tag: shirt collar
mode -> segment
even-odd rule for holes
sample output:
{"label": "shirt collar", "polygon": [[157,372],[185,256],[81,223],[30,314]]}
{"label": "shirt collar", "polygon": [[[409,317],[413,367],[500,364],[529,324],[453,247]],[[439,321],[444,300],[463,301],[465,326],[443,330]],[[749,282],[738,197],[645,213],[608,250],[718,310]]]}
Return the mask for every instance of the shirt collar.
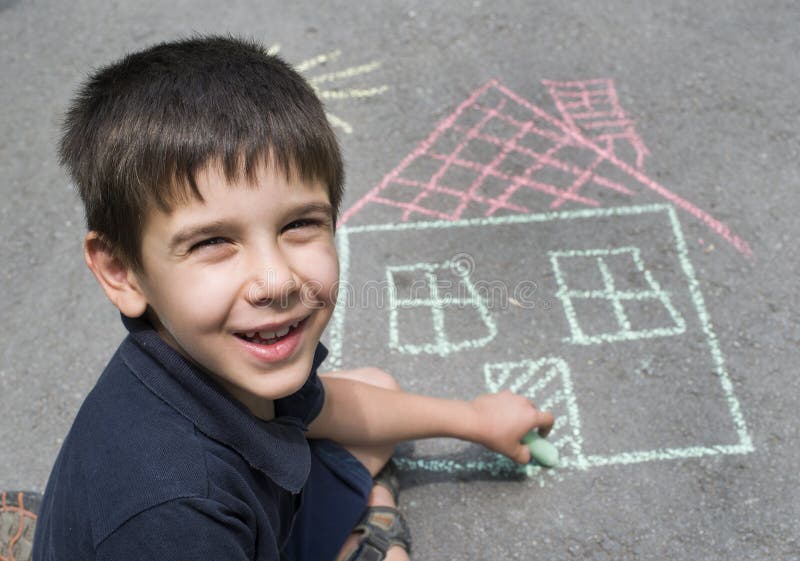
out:
{"label": "shirt collar", "polygon": [[[291,416],[280,416],[270,421],[264,421],[256,417],[242,404],[233,398],[207,375],[203,373],[163,340],[146,319],[121,316],[129,335],[120,347],[122,357],[130,369],[146,387],[179,413],[188,419],[205,435],[234,449],[253,467],[261,471],[286,490],[297,494],[306,482],[310,469],[310,450],[304,434],[305,424],[298,418]],[[320,343],[315,354],[311,374],[315,372],[328,353]]]}

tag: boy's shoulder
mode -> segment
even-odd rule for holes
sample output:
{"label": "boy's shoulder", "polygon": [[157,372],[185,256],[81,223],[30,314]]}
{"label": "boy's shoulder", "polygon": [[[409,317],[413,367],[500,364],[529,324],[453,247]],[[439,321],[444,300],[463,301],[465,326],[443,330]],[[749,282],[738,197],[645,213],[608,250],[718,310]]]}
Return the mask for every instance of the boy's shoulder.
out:
{"label": "boy's shoulder", "polygon": [[[93,539],[96,544],[133,516],[147,509],[174,499],[206,496],[208,476],[205,459],[208,444],[197,432],[195,425],[177,412],[139,382],[125,362],[126,341],[117,350],[79,410],[57,460],[53,475],[72,482],[85,498],[81,508],[86,508],[91,520]],[[72,496],[73,504],[80,503],[79,497]]]}
{"label": "boy's shoulder", "polygon": [[[120,345],[82,405],[63,444],[47,486],[37,528],[70,528],[82,537],[47,538],[73,546],[77,538],[90,551],[132,519],[146,512],[158,517],[158,509],[186,500],[220,505],[226,512],[237,512],[245,519],[254,519],[262,531],[291,514],[293,495],[302,488],[310,467],[310,452],[304,434],[305,421],[316,413],[324,396],[315,369],[327,353],[320,344],[311,376],[302,390],[276,404],[284,417],[268,423],[255,418],[162,341],[154,331],[132,321],[124,321],[131,332]],[[253,498],[244,504],[239,497]]]}

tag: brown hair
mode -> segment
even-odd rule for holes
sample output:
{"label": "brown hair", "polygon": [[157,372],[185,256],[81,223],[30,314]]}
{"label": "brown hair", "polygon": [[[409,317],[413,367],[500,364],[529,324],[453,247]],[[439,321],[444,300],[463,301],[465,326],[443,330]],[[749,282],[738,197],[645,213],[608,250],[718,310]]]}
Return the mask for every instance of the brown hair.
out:
{"label": "brown hair", "polygon": [[128,56],[93,73],[81,87],[66,114],[59,152],[61,163],[67,167],[83,201],[88,229],[97,231],[124,263],[141,273],[141,237],[148,211],[156,207],[165,212],[192,196],[202,200],[194,176],[211,161],[219,161],[229,182],[238,179],[243,172],[251,180],[259,163],[271,164],[291,178],[296,173],[303,181],[320,181],[327,186],[336,219],[343,191],[344,171],[338,143],[325,115],[323,106],[308,83],[289,65],[256,42],[235,37],[199,36],[160,44]]}

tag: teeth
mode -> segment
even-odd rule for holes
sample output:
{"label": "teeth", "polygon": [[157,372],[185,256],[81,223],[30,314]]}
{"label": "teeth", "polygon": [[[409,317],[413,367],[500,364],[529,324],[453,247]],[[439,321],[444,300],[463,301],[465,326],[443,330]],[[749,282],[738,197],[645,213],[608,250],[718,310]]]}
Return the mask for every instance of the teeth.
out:
{"label": "teeth", "polygon": [[298,326],[303,320],[301,319],[275,332],[264,331],[258,332],[254,331],[250,332],[246,332],[244,335],[249,339],[252,339],[256,336],[264,340],[270,341],[271,340],[283,337],[283,336],[287,335],[290,330]]}

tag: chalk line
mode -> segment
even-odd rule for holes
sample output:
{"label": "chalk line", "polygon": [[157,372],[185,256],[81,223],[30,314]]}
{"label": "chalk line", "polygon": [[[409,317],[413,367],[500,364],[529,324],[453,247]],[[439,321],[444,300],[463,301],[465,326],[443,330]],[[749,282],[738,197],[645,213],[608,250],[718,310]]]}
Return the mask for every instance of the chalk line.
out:
{"label": "chalk line", "polygon": [[336,240],[338,248],[339,264],[339,283],[337,297],[337,301],[331,321],[329,343],[330,351],[326,361],[335,369],[342,369],[342,361],[345,315],[348,303],[348,294],[350,257],[349,234],[345,228],[336,228]]}
{"label": "chalk line", "polygon": [[740,406],[739,402],[733,391],[733,387],[725,366],[725,362],[709,317],[696,275],[688,257],[688,249],[675,210],[669,206],[667,212],[675,234],[680,263],[688,280],[690,292],[695,303],[703,330],[707,337],[713,361],[724,392],[735,424],[739,435],[741,449],[749,453],[754,450]]}
{"label": "chalk line", "polygon": [[337,49],[336,50],[318,55],[306,60],[302,61],[295,66],[295,70],[302,73],[324,63],[337,59],[341,54],[341,50]]}
{"label": "chalk line", "polygon": [[337,126],[341,128],[346,134],[352,134],[353,130],[352,126],[346,121],[329,112],[325,112],[327,117],[332,126]]}
{"label": "chalk line", "polygon": [[342,226],[340,230],[345,230],[350,234],[372,232],[438,229],[444,229],[475,226],[485,226],[544,222],[556,220],[569,220],[583,218],[599,218],[615,216],[626,216],[662,212],[669,210],[670,206],[663,203],[653,203],[646,205],[638,205],[600,208],[580,209],[540,213],[507,215],[499,217],[480,217],[464,219],[377,224],[354,226]]}
{"label": "chalk line", "polygon": [[[609,152],[616,154],[614,147],[617,140],[626,141],[632,146],[636,154],[636,168],[642,171],[645,157],[651,154],[634,128],[635,122],[628,118],[619,101],[614,81],[608,78],[562,82],[547,80],[542,81],[549,91],[564,122],[573,128],[592,132],[592,139],[599,142],[605,141]],[[622,132],[597,131],[597,129],[616,129],[622,127]],[[609,106],[605,110],[599,109],[605,105]]]}
{"label": "chalk line", "polygon": [[506,95],[543,118],[548,120],[574,139],[578,143],[596,152],[633,177],[639,182],[691,215],[705,223],[709,228],[731,244],[735,248],[748,258],[753,256],[749,244],[731,232],[730,228],[720,222],[685,199],[659,184],[638,170],[618,158],[612,153],[601,148],[574,129],[565,125],[504,86],[498,83],[496,87]]}
{"label": "chalk line", "polygon": [[351,67],[338,71],[322,74],[309,78],[309,82],[314,86],[323,83],[344,79],[371,72],[380,67],[381,63],[378,61],[371,61],[371,62],[361,65]]}
{"label": "chalk line", "polygon": [[[559,451],[560,457],[570,457],[574,465],[580,469],[585,469],[580,415],[573,387],[571,372],[567,362],[561,357],[548,356],[533,360],[529,359],[515,362],[484,363],[484,379],[487,390],[494,393],[506,388],[515,393],[524,395],[542,410],[550,410],[559,403],[565,403],[566,415],[558,418],[551,431],[549,440]],[[560,388],[548,395],[543,395],[545,388],[555,380],[560,384]],[[516,369],[524,369],[523,373],[512,380],[512,372]],[[545,376],[538,376],[539,372],[547,368]],[[570,433],[562,434],[565,428],[571,429]]]}
{"label": "chalk line", "polygon": [[[494,115],[502,110],[502,106],[487,108],[479,105],[477,101],[492,88],[533,114],[533,120],[525,122],[532,128],[537,120],[553,129],[537,128],[534,133],[557,142],[559,138],[569,140],[570,145],[593,151],[597,158],[589,168],[583,170],[568,188],[555,194],[557,198],[550,207],[556,208],[569,199],[576,197],[579,190],[591,180],[598,185],[625,193],[628,189],[595,173],[595,168],[606,161],[637,182],[646,190],[652,191],[697,219],[747,257],[752,257],[752,251],[746,241],[736,235],[725,225],[687,200],[666,188],[616,156],[613,149],[614,134],[606,137],[598,136],[595,143],[580,131],[574,119],[568,123],[551,115],[507,88],[494,78],[477,89],[458,105],[455,111],[440,122],[428,136],[374,187],[342,214],[341,223],[345,224],[358,212],[371,202],[404,208],[403,221],[408,220],[412,212],[439,218],[460,219],[461,214],[471,201],[481,202],[475,195],[484,178],[496,175],[492,167],[511,150],[517,150],[514,140],[496,139],[501,151],[489,166],[481,164],[478,178],[457,195],[461,200],[456,208],[448,213],[422,207],[417,203],[428,194],[425,190],[437,190],[436,183],[457,156],[464,143],[444,159],[443,165],[429,182],[420,184],[421,190],[413,204],[395,201],[393,205],[389,198],[380,196],[381,192],[399,179],[402,172],[416,159],[427,154],[446,130],[453,128],[460,116],[468,109],[473,108]],[[551,154],[532,156],[539,162],[527,168],[529,176],[538,164],[558,167],[560,161]],[[606,80],[605,90],[599,94],[607,97],[610,104],[619,106],[612,83]],[[507,200],[527,177],[521,177],[515,180],[504,195]],[[610,113],[620,119],[617,124],[629,125],[620,106]],[[587,82],[545,82],[556,86],[572,87],[576,84],[591,84]],[[481,136],[474,125],[466,134],[466,139]],[[505,201],[499,200],[488,212],[488,217]],[[646,147],[637,144],[640,159],[644,157]],[[570,115],[569,108],[557,100],[566,115]],[[587,198],[582,204],[600,204]],[[597,115],[601,112],[589,112],[578,116]],[[532,184],[532,188],[544,191],[541,185]],[[595,103],[587,93],[587,104]],[[606,147],[599,146],[598,141],[606,141]],[[508,115],[502,115],[503,119],[514,120]],[[608,126],[612,121],[602,121]]]}
{"label": "chalk line", "polygon": [[341,215],[341,223],[344,224],[350,219],[350,217],[361,209],[368,203],[370,198],[376,195],[382,190],[406,168],[410,162],[426,152],[433,144],[443,131],[451,127],[465,109],[472,105],[481,95],[493,85],[494,81],[490,81],[480,88],[476,90],[464,101],[459,105],[453,113],[439,123],[426,139],[419,144],[416,149],[406,156],[397,167],[384,177],[384,179],[351,207]]}
{"label": "chalk line", "polygon": [[[309,83],[320,98],[335,100],[358,99],[373,97],[381,94],[388,90],[388,86],[384,85],[371,88],[356,88],[327,90],[322,88],[320,84],[327,84],[372,72],[381,66],[380,61],[373,61],[360,65],[358,65],[339,70],[306,77]],[[337,49],[327,53],[320,54],[300,62],[293,67],[299,72],[303,73],[338,59],[341,55],[341,50]],[[354,128],[350,123],[338,116],[326,111],[327,118],[332,127],[337,127],[343,130],[345,134],[352,134]],[[268,54],[278,54],[281,48],[281,44],[273,44],[268,50]]]}
{"label": "chalk line", "polygon": [[[655,461],[699,458],[704,456],[746,454],[754,452],[754,447],[738,400],[735,395],[715,333],[710,321],[694,270],[688,258],[688,250],[675,208],[666,204],[652,204],[639,206],[576,210],[524,215],[510,215],[501,217],[465,219],[456,221],[412,222],[358,226],[342,226],[336,233],[340,253],[342,282],[347,282],[349,271],[351,235],[364,233],[395,232],[481,226],[493,226],[551,221],[638,215],[654,213],[666,213],[675,238],[677,257],[688,283],[691,297],[697,311],[700,324],[708,342],[710,354],[739,440],[736,444],[702,445],[634,451],[606,455],[598,454],[564,459],[558,470],[635,464]],[[461,462],[450,460],[399,458],[402,469],[420,469],[453,473],[478,471],[494,474],[524,473],[533,476],[542,472],[532,466],[519,466],[499,455],[495,459]],[[330,340],[332,365],[341,367],[345,319],[345,306],[337,305],[334,315]],[[346,291],[339,289],[340,304]]]}
{"label": "chalk line", "polygon": [[[672,304],[668,293],[662,289],[650,272],[645,266],[638,247],[627,246],[610,249],[591,249],[548,252],[554,276],[559,287],[556,296],[561,300],[571,333],[566,341],[574,344],[586,345],[678,335],[685,333],[686,327],[684,319]],[[573,303],[573,299],[602,299],[610,301],[619,327],[618,331],[588,336],[581,327]],[[674,326],[637,330],[633,329],[622,305],[622,300],[657,300],[665,307],[673,322]],[[573,259],[576,258],[595,258],[605,285],[604,290],[591,290],[587,291],[570,289],[569,284],[560,265],[560,259]],[[642,275],[650,290],[620,291],[616,289],[613,277],[603,257],[629,253],[638,272]]]}
{"label": "chalk line", "polygon": [[[389,296],[389,347],[402,353],[414,355],[425,353],[443,356],[469,348],[479,348],[491,342],[497,336],[497,328],[486,304],[468,277],[468,271],[459,271],[452,261],[441,263],[418,263],[410,265],[386,267],[386,277]],[[433,330],[435,342],[422,344],[404,344],[400,342],[399,313],[400,308],[428,308],[432,311]],[[468,306],[475,310],[487,330],[487,336],[455,342],[451,341],[445,331],[445,318],[448,308],[460,308]],[[430,297],[401,299],[397,297],[397,291],[393,272],[415,272],[424,270]],[[470,295],[465,298],[439,298],[439,283],[435,273],[441,270],[455,272],[459,277],[459,287],[464,286]]]}
{"label": "chalk line", "polygon": [[375,97],[387,91],[389,86],[384,85],[370,88],[353,88],[342,90],[324,90],[318,91],[318,95],[323,99],[336,99],[334,100],[361,98]]}

